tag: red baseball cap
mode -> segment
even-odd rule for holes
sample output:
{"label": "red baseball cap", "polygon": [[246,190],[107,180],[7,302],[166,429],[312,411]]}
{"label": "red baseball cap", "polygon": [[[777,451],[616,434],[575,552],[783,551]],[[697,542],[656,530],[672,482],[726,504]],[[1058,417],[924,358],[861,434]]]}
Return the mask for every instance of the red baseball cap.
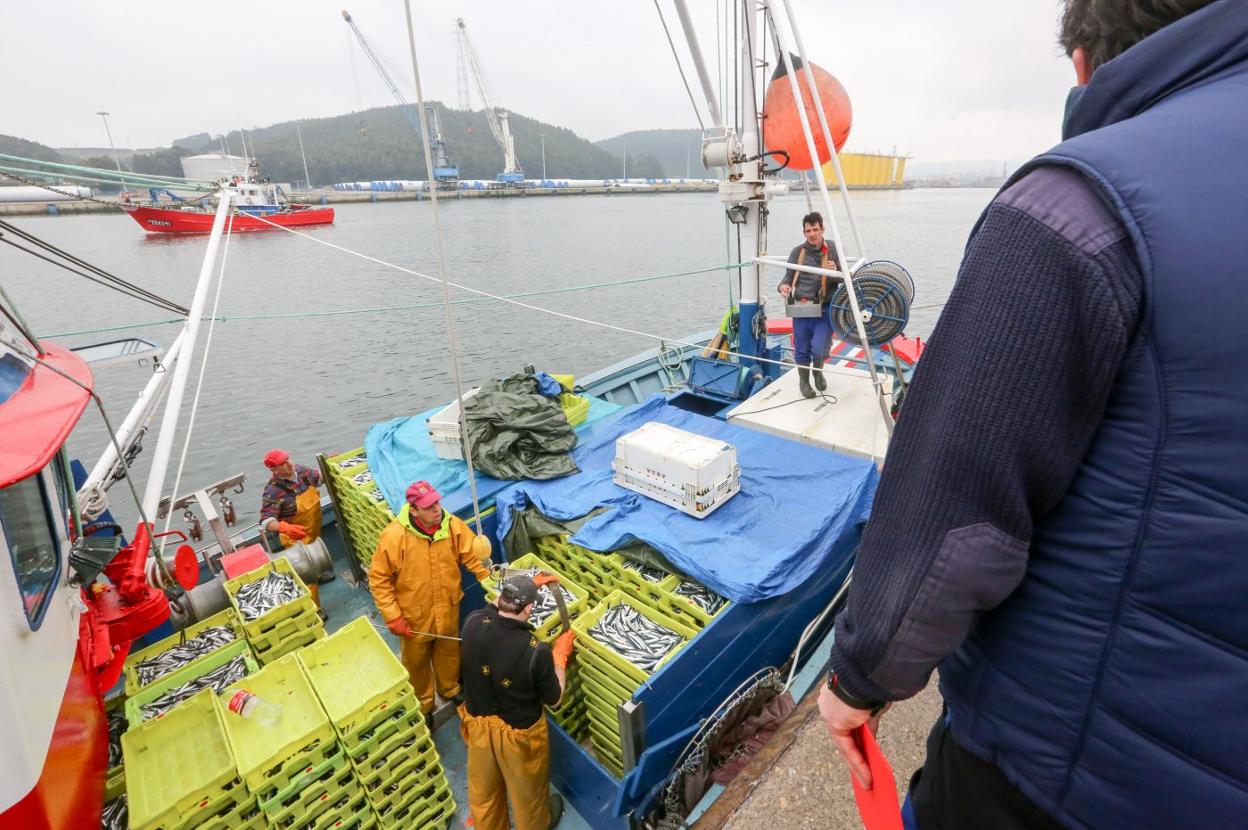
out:
{"label": "red baseball cap", "polygon": [[411,506],[421,509],[427,508],[440,501],[441,496],[438,492],[429,482],[422,480],[411,484],[406,491],[406,500]]}
{"label": "red baseball cap", "polygon": [[277,449],[272,449],[264,456],[264,463],[267,468],[272,469],[289,461],[289,453],[283,450]]}

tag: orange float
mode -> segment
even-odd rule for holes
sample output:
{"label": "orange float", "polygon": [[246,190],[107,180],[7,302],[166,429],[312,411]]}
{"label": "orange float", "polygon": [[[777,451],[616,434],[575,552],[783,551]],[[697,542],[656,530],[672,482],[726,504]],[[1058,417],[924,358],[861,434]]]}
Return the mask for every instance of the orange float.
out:
{"label": "orange float", "polygon": [[[784,150],[789,154],[788,168],[798,170],[812,170],[815,165],[811,159],[785,66],[782,62],[768,85],[763,108],[763,137],[765,149],[772,152],[772,159],[778,164],[784,164],[784,156],[773,151]],[[840,151],[848,137],[852,122],[852,111],[849,96],[839,81],[832,74],[812,63],[812,71],[836,150]],[[808,86],[801,58],[791,56],[812,133],[820,165],[827,163],[831,157],[820,124],[816,107]]]}

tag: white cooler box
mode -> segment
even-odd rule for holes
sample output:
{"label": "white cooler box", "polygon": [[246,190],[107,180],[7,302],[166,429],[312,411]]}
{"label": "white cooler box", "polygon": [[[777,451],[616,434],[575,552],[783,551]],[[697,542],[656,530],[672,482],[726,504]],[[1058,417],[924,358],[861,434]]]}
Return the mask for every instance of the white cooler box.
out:
{"label": "white cooler box", "polygon": [[698,519],[706,517],[740,490],[740,470],[735,447],[728,443],[684,431],[662,423],[651,422],[617,439],[612,478],[616,484],[666,504]]}
{"label": "white cooler box", "polygon": [[[460,430],[460,402],[458,399],[427,419],[429,436],[438,457],[450,460],[464,460]],[[474,388],[464,394],[462,399],[466,401],[477,393],[478,389]]]}

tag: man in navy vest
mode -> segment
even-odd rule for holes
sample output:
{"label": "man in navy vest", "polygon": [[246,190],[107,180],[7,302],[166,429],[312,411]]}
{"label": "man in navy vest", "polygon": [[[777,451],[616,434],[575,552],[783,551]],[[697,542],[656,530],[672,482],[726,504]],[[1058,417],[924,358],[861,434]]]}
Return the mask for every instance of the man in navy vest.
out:
{"label": "man in navy vest", "polygon": [[904,817],[923,830],[963,828],[1216,828],[1248,826],[1248,381],[1248,155],[1248,2],[1235,0],[1067,0],[1060,34],[1080,84],[1069,98],[1062,143],[1022,168],[995,198],[972,233],[957,282],[921,363],[896,430],[835,642],[820,710],[838,749],[861,782],[870,774],[851,734],[888,703],[918,693],[938,667],[945,710],[929,737],[926,763],[912,781]]}

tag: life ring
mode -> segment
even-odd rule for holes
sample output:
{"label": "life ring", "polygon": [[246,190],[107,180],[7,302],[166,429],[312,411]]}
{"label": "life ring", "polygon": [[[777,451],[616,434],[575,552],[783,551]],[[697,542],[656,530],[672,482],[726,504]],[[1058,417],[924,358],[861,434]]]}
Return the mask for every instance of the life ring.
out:
{"label": "life ring", "polygon": [[245,199],[245,203],[249,205],[254,204],[254,201],[252,197],[246,197]]}

